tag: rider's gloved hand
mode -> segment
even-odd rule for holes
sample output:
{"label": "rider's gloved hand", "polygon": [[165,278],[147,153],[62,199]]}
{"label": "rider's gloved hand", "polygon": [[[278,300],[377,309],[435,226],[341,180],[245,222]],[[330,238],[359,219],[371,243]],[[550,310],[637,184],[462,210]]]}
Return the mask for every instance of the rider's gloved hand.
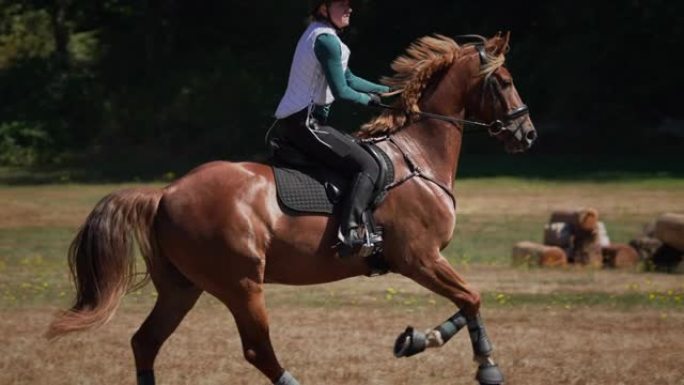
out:
{"label": "rider's gloved hand", "polygon": [[369,93],[368,96],[369,94],[370,99],[367,105],[369,106],[376,107],[380,106],[382,102],[380,95],[373,93]]}

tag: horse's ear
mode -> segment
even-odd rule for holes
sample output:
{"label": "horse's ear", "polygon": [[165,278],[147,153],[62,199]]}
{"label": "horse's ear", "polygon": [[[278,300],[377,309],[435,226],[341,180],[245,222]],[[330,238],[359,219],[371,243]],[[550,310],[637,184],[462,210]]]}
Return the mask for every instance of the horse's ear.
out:
{"label": "horse's ear", "polygon": [[507,53],[509,49],[510,31],[508,31],[504,34],[500,31],[491,39],[493,43],[493,55],[498,56]]}

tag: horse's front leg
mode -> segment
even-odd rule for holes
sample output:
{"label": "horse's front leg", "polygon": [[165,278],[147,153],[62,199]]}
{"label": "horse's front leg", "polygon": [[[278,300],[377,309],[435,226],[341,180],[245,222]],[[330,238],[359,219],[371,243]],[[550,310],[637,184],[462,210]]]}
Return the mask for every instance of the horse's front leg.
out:
{"label": "horse's front leg", "polygon": [[423,256],[405,259],[410,262],[400,269],[399,272],[432,291],[449,299],[460,308],[458,312],[438,326],[424,333],[409,327],[397,338],[394,349],[395,357],[408,357],[419,353],[428,348],[441,347],[459,331],[464,327],[468,328],[474,354],[475,361],[479,364],[476,380],[482,384],[502,384],[504,380],[501,372],[491,357],[493,349],[479,312],[480,304],[480,296],[478,292],[468,286],[465,282],[441,254],[437,252],[432,256]]}

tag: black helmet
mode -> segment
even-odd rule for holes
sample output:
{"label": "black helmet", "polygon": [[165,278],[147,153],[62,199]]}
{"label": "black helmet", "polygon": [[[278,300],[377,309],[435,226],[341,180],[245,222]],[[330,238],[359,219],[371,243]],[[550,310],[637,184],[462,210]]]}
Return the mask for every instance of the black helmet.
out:
{"label": "black helmet", "polygon": [[329,4],[337,0],[309,0],[309,3],[310,15],[315,17],[319,8],[322,4]]}

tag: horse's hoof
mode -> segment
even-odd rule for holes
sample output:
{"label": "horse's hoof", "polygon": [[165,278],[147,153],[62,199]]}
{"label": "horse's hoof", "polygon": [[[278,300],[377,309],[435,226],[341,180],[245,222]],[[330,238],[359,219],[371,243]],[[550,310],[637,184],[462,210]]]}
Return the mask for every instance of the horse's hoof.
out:
{"label": "horse's hoof", "polygon": [[395,357],[409,357],[419,353],[425,350],[427,345],[426,337],[424,333],[415,330],[409,326],[403,333],[399,335],[395,342],[394,349],[394,353]]}
{"label": "horse's hoof", "polygon": [[504,383],[504,378],[502,373],[496,364],[484,363],[479,366],[477,371],[476,380],[482,385],[500,385]]}

